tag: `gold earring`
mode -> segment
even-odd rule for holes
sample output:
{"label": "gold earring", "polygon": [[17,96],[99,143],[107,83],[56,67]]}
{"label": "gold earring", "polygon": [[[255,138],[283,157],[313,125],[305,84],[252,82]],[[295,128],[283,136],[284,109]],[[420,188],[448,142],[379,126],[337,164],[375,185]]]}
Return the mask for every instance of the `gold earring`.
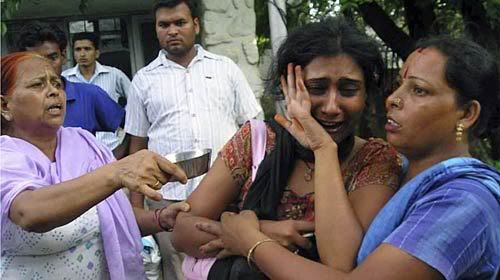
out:
{"label": "gold earring", "polygon": [[456,128],[456,140],[457,142],[461,142],[462,140],[463,133],[464,129],[464,125],[461,123],[459,123]]}

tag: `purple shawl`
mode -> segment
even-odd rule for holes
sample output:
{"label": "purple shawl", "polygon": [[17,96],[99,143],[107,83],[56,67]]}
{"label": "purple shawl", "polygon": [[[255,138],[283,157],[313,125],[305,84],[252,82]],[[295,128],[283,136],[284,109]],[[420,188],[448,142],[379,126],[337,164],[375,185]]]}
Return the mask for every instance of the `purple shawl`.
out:
{"label": "purple shawl", "polygon": [[[111,151],[103,145],[97,142],[94,136],[81,128],[67,128],[61,127],[58,131],[57,136],[56,161],[52,162],[36,147],[23,140],[7,136],[0,136],[0,174],[2,245],[2,253],[14,249],[15,244],[9,244],[4,238],[4,230],[10,226],[15,226],[8,217],[9,210],[12,202],[19,193],[25,190],[41,188],[79,177],[115,160]],[[141,255],[142,246],[140,232],[131,206],[128,199],[121,189],[97,205],[101,233],[107,265],[111,279],[145,279],[144,268]]]}

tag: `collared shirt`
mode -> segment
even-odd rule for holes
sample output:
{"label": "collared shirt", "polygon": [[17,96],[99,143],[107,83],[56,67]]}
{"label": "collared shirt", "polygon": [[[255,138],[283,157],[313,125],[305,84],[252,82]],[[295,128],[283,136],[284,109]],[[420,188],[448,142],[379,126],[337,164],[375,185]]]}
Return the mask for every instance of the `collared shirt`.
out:
{"label": "collared shirt", "polygon": [[[117,103],[118,103],[119,98],[127,98],[130,86],[130,79],[120,70],[110,66],[103,65],[96,61],[96,66],[94,74],[89,80],[86,80],[80,71],[78,65],[72,68],[65,70],[62,74],[66,79],[73,82],[94,84],[100,87]],[[120,129],[115,132],[97,132],[96,137],[98,140],[107,145],[110,149],[114,149],[122,142],[124,135],[123,131]]]}
{"label": "collared shirt", "polygon": [[123,119],[125,114],[125,110],[115,102],[99,87],[91,84],[77,83],[69,81],[62,77],[65,84],[66,100],[66,114],[63,126],[68,127],[80,127],[94,134],[98,131],[116,131]]}
{"label": "collared shirt", "polygon": [[[133,80],[127,106],[127,111],[125,129],[127,133],[141,137],[149,137],[148,149],[163,155],[195,149],[212,148],[212,163],[218,152],[237,130],[244,121],[260,114],[262,110],[243,73],[233,61],[226,57],[213,54],[204,50],[201,46],[196,45],[197,54],[186,68],[166,58],[166,53],[163,49],[156,59],[137,73]],[[164,198],[174,200],[181,200],[186,198],[198,184],[202,176],[190,180],[186,186],[178,183],[170,183],[162,188]]]}

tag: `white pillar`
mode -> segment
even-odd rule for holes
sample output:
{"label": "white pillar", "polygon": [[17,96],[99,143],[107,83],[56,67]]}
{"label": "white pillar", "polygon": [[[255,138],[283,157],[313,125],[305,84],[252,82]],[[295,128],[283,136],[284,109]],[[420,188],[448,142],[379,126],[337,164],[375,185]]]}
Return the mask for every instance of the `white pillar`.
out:
{"label": "white pillar", "polygon": [[287,29],[285,23],[282,19],[286,19],[286,0],[268,0],[268,8],[270,29],[271,43],[274,56],[275,55],[281,43],[285,38],[287,34]]}

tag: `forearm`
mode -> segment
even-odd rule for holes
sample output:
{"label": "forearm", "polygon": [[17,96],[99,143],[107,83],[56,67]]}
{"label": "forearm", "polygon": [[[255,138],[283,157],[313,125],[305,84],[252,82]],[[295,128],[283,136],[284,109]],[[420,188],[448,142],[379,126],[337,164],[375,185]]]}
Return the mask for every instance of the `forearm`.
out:
{"label": "forearm", "polygon": [[46,232],[70,222],[106,198],[120,188],[114,178],[115,177],[113,168],[110,164],[75,179],[50,186],[40,188],[35,190],[25,191],[19,194],[14,200],[10,209],[9,216],[13,222],[28,231],[41,232]]}
{"label": "forearm", "polygon": [[[253,256],[253,261],[259,268],[263,272],[271,279],[297,280],[302,279],[344,279],[346,278],[344,273],[336,271],[322,264],[308,260],[295,254],[294,254],[276,242],[268,242],[260,244],[254,251]],[[257,242],[269,238],[260,232],[259,234],[255,234],[253,238],[247,239],[245,247],[250,248]]]}
{"label": "forearm", "polygon": [[126,134],[123,140],[113,151],[113,153],[116,159],[118,160],[127,156],[129,151],[130,137],[128,134]]}
{"label": "forearm", "polygon": [[337,154],[336,148],[326,147],[326,148],[315,152],[315,220],[317,245],[322,263],[345,272],[350,272],[354,267],[354,261],[363,236],[363,229],[351,205],[345,189]]}
{"label": "forearm", "polygon": [[145,236],[153,234],[158,232],[165,231],[161,228],[160,228],[157,221],[153,211],[144,210],[143,208],[133,207],[134,214],[138,224],[142,236]]}
{"label": "forearm", "polygon": [[201,258],[212,257],[203,253],[199,250],[200,246],[201,246],[212,240],[217,239],[214,235],[198,230],[195,225],[200,222],[214,222],[207,218],[192,215],[188,213],[179,213],[177,217],[175,226],[171,240],[174,247],[177,251],[183,252],[189,255],[194,257]]}

